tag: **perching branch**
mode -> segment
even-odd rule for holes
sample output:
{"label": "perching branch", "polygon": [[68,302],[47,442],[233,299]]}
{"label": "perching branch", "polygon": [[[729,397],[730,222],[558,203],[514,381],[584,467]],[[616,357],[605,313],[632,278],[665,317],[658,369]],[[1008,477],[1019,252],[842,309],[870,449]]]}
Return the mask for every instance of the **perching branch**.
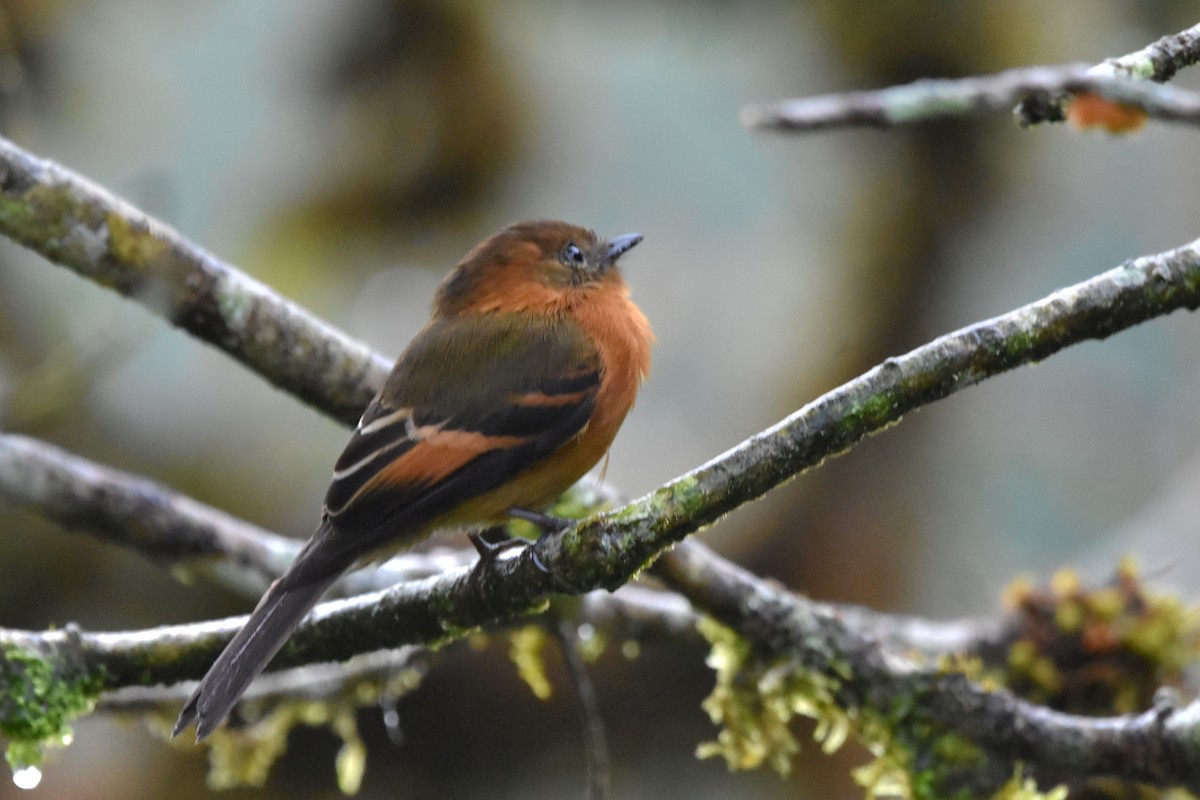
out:
{"label": "perching branch", "polygon": [[[173,569],[206,573],[254,598],[270,581],[282,574],[302,543],[271,533],[180,494],[156,482],[100,465],[30,437],[0,433],[0,502],[29,509],[65,527],[132,550]],[[840,616],[862,634],[888,642],[899,649],[930,654],[987,652],[1004,639],[1000,623],[981,620],[935,621],[887,614],[856,606],[837,606]],[[575,620],[640,640],[653,631],[675,640],[695,636],[696,616],[688,603],[675,594],[630,585],[618,594],[588,594]],[[354,595],[468,566],[475,558],[475,550],[439,548],[431,552],[403,553],[372,569],[349,573],[335,586],[334,595]],[[572,506],[594,508],[626,502],[609,487],[587,478],[571,492]]]}
{"label": "perching branch", "polygon": [[[745,107],[740,115],[744,126],[760,130],[806,132],[838,127],[863,127],[886,128],[904,124],[1011,110],[1015,104],[1030,97],[1053,98],[1084,92],[1095,94],[1113,102],[1141,109],[1153,118],[1196,125],[1200,123],[1200,93],[1113,74],[1098,74],[1084,65],[1019,68],[991,75],[956,79],[924,79],[909,84],[870,91],[847,92]],[[1048,107],[1044,100],[1038,108]]]}
{"label": "perching branch", "polygon": [[[1022,700],[1003,689],[987,691],[958,673],[922,665],[855,631],[827,606],[812,603],[687,543],[673,550],[658,572],[669,576],[671,585],[686,595],[692,603],[748,640],[766,660],[789,662],[835,680],[837,704],[853,716],[857,712],[891,713],[904,708],[903,717],[892,721],[899,726],[933,723],[982,747],[991,757],[1023,762],[1034,777],[1046,785],[1099,777],[1200,790],[1200,740],[1193,734],[1200,726],[1200,700],[1180,708],[1174,697],[1164,694],[1158,706],[1142,714],[1105,718],[1084,717],[1058,712]],[[1013,773],[1010,762],[994,776],[1002,783]],[[984,786],[970,792],[971,797],[992,793],[999,786]]]}
{"label": "perching branch", "polygon": [[37,157],[0,137],[0,234],[83,276],[136,301],[197,338],[217,347],[283,390],[345,423],[353,424],[385,378],[390,362],[186,239],[161,222],[145,214],[82,177],[50,161]]}

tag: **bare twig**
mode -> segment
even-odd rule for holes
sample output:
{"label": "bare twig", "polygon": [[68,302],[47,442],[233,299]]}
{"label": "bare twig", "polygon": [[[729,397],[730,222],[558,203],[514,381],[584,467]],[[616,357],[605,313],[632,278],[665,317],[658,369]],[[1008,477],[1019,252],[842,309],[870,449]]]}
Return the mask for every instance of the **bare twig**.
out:
{"label": "bare twig", "polygon": [[587,766],[587,789],[585,793],[586,800],[603,800],[611,796],[611,779],[606,734],[594,687],[578,645],[575,623],[564,619],[556,626],[554,632],[561,649],[566,667],[576,691]]}
{"label": "bare twig", "polygon": [[[402,647],[396,649],[365,653],[339,664],[312,664],[293,669],[270,673],[255,681],[243,696],[243,701],[269,702],[301,698],[314,701],[325,701],[347,696],[356,684],[365,681],[385,683],[399,670],[416,669],[423,674],[430,667],[430,652],[424,647]],[[95,710],[99,712],[134,713],[157,709],[174,716],[178,711],[178,705],[187,699],[195,685],[192,681],[170,686],[133,686],[107,693],[97,702]]]}
{"label": "bare twig", "polygon": [[[1200,701],[1181,708],[1169,700],[1144,714],[1102,718],[1088,718],[1054,711],[1023,701],[1004,690],[986,691],[960,674],[920,665],[859,634],[826,607],[809,603],[687,542],[674,550],[660,571],[697,606],[747,639],[769,659],[786,661],[822,673],[839,684],[838,703],[847,710],[905,709],[905,718],[918,725],[931,722],[981,745],[990,756],[1005,758],[1011,763],[993,776],[1002,782],[1013,774],[1012,762],[1023,761],[1036,778],[1049,784],[1104,776],[1163,786],[1183,786],[1194,792],[1200,788],[1200,741],[1193,734],[1200,721]],[[998,786],[981,787],[989,793]]]}
{"label": "bare twig", "polygon": [[179,235],[173,230],[60,165],[39,158],[0,137],[0,233],[87,278],[134,299],[192,335],[219,348],[283,390],[347,423],[354,423],[384,379],[390,365],[367,348]]}
{"label": "bare twig", "polygon": [[1172,87],[1116,75],[1097,74],[1082,64],[1054,67],[1028,67],[985,76],[956,79],[926,79],[909,84],[871,91],[848,92],[746,107],[741,116],[744,125],[761,130],[804,132],[840,127],[864,127],[886,128],[904,124],[1010,110],[1026,97],[1053,98],[1065,93],[1089,92],[1121,104],[1140,108],[1153,118],[1200,125],[1200,94]]}

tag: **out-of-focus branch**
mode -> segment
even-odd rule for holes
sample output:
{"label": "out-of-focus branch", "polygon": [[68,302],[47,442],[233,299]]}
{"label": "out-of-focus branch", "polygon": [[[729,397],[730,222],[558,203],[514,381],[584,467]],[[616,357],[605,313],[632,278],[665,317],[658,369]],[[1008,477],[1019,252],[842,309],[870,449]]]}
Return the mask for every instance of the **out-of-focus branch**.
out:
{"label": "out-of-focus branch", "polygon": [[[808,602],[689,543],[679,546],[662,561],[660,572],[696,606],[746,638],[765,660],[786,663],[822,674],[835,685],[838,704],[853,715],[857,711],[885,711],[896,726],[934,724],[981,746],[990,758],[1007,760],[1007,768],[984,774],[1003,783],[1020,763],[1045,785],[1103,776],[1161,786],[1183,786],[1194,792],[1200,788],[1200,740],[1193,735],[1200,723],[1200,700],[1180,708],[1169,696],[1158,707],[1138,715],[1096,718],[1060,713],[1024,701],[1004,690],[986,691],[960,674],[918,664],[853,629],[827,607]],[[969,794],[976,797],[995,791],[999,786],[977,786]]]}
{"label": "out-of-focus branch", "polygon": [[146,215],[82,177],[53,162],[37,157],[0,137],[0,234],[87,278],[135,300],[197,338],[219,348],[278,387],[346,423],[353,424],[385,377],[390,364],[364,346],[192,243],[161,222]]}
{"label": "out-of-focus branch", "polygon": [[[301,699],[313,701],[326,701],[344,696],[360,681],[384,682],[399,670],[417,669],[424,674],[430,665],[428,648],[407,646],[396,649],[362,654],[340,664],[314,664],[264,675],[255,681],[243,696],[245,701],[262,702]],[[190,694],[193,684],[186,683],[167,687],[132,686],[108,693],[97,701],[95,710],[99,712],[135,713],[158,709],[173,717],[178,711],[178,707]]]}
{"label": "out-of-focus branch", "polygon": [[226,580],[261,591],[268,582],[283,571],[299,549],[299,543],[280,537],[144,478],[99,465],[33,438],[0,432],[0,503],[32,510],[70,530],[80,530],[131,549],[159,563],[175,565],[212,563],[223,569]]}
{"label": "out-of-focus branch", "polygon": [[[290,564],[303,542],[274,534],[179,493],[155,481],[98,464],[34,438],[0,432],[0,503],[33,511],[62,526],[132,550],[160,564],[188,572],[209,573],[231,587],[255,597]],[[333,594],[349,594],[378,590],[399,581],[428,576],[472,560],[472,553],[442,548],[428,553],[405,553],[374,569],[344,575]]]}
{"label": "out-of-focus branch", "polygon": [[[839,127],[866,127],[883,128],[926,121],[1011,110],[1015,104],[1030,97],[1056,98],[1064,95],[1087,92],[1119,104],[1139,108],[1155,119],[1200,125],[1200,93],[1113,74],[1098,74],[1084,65],[1021,68],[985,76],[956,79],[924,79],[909,84],[870,91],[847,92],[745,107],[741,115],[742,123],[753,129],[789,132],[807,132]],[[1038,107],[1047,107],[1044,99]],[[1038,121],[1031,118],[1021,124]]]}
{"label": "out-of-focus branch", "polygon": [[[1091,74],[1101,76],[1112,76],[1141,79],[1161,83],[1170,80],[1179,70],[1200,61],[1200,24],[1178,33],[1166,36],[1138,51],[1119,57],[1107,59],[1087,70]],[[1023,100],[1013,111],[1019,125],[1028,126],[1043,122],[1055,122],[1064,120],[1063,101],[1067,95],[1060,93],[1053,95],[1044,95]]]}

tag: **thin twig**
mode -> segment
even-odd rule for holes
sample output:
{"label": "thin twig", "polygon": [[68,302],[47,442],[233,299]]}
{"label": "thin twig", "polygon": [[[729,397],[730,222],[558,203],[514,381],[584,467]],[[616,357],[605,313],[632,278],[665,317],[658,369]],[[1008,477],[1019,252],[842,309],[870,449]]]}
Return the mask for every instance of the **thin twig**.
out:
{"label": "thin twig", "polygon": [[597,700],[594,686],[578,646],[576,628],[577,623],[562,618],[554,629],[555,636],[560,645],[566,667],[576,691],[585,750],[587,769],[587,788],[585,794],[586,800],[606,800],[611,794],[611,777],[605,728]]}
{"label": "thin twig", "polygon": [[[340,664],[325,663],[307,665],[293,669],[269,673],[256,680],[243,696],[243,701],[270,702],[300,698],[313,701],[325,701],[347,696],[357,684],[366,681],[385,683],[399,671],[413,669],[425,674],[431,664],[428,648],[407,646],[395,649],[362,654]],[[193,681],[168,686],[132,686],[108,693],[98,700],[95,709],[99,713],[136,713],[157,709],[173,715],[177,713],[179,704],[185,701],[195,686]]]}
{"label": "thin twig", "polygon": [[991,75],[954,79],[929,79],[873,91],[856,91],[749,106],[741,114],[743,125],[763,131],[807,132],[839,127],[861,127],[886,128],[904,124],[1011,110],[1015,104],[1031,96],[1046,98],[1066,93],[1089,92],[1121,104],[1140,108],[1153,118],[1200,125],[1200,94],[1182,89],[1116,75],[1098,75],[1082,64],[1053,67],[1025,67]]}

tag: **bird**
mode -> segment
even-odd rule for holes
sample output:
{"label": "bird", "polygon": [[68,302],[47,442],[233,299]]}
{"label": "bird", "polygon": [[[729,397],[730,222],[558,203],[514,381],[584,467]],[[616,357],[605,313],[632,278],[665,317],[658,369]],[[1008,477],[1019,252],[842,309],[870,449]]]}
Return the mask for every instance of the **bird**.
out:
{"label": "bird", "polygon": [[399,357],[380,391],[369,403],[334,468],[317,527],[284,574],[270,585],[246,622],[214,662],[182,708],[173,737],[195,722],[197,743],[216,731],[245,691],[329,587],[346,571],[388,558],[442,529],[470,530],[483,559],[490,553],[476,533],[517,517],[552,523],[542,512],[605,456],[649,372],[654,335],[618,268],[618,259],[644,239],[636,233],[607,238],[563,221],[516,222],[478,244],[447,274],[434,295],[430,318]]}

